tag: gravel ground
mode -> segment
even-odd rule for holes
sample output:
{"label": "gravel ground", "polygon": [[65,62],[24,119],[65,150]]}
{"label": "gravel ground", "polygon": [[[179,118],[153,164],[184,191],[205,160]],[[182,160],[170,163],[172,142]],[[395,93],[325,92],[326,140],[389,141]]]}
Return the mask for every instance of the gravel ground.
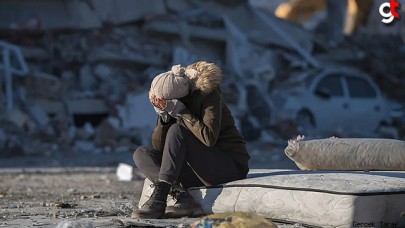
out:
{"label": "gravel ground", "polygon": [[[0,159],[0,227],[58,227],[121,227],[139,226],[160,227],[185,227],[197,218],[168,219],[160,220],[133,220],[128,217],[138,203],[142,188],[144,176],[135,168],[133,181],[119,181],[115,173],[117,164],[122,161],[133,165],[131,153],[109,154],[100,155],[84,154],[80,156],[50,157],[29,157]],[[294,164],[283,155],[281,148],[269,148],[264,144],[251,149],[252,158],[250,162],[252,168],[295,168]],[[288,224],[276,223],[281,228],[298,228],[303,226],[296,224]]]}
{"label": "gravel ground", "polygon": [[[184,227],[197,219],[194,218],[155,220],[132,220],[128,217],[133,209],[133,205],[137,205],[143,183],[143,177],[137,170],[133,181],[117,181],[114,168],[33,168],[27,169],[9,168],[0,170],[1,181],[0,188],[0,227],[57,227],[57,225],[70,225],[74,227],[92,227],[128,227],[135,224],[139,226],[174,227]],[[280,228],[303,227],[296,224],[291,225],[278,223]]]}
{"label": "gravel ground", "polygon": [[27,227],[31,226],[50,227],[54,227],[60,222],[66,220],[72,220],[89,221],[102,224],[107,224],[111,223],[111,217],[126,216],[133,210],[132,205],[138,201],[143,182],[140,176],[135,176],[135,180],[128,182],[118,181],[112,168],[80,168],[70,169],[40,168],[38,169],[5,169],[1,170],[0,198],[0,227]]}

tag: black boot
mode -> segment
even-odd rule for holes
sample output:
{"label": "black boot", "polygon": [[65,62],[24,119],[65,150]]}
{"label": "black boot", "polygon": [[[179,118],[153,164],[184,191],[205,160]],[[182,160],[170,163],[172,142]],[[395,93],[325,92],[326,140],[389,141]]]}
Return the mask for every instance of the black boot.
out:
{"label": "black boot", "polygon": [[155,219],[162,218],[164,215],[167,203],[167,197],[171,188],[171,185],[165,182],[159,181],[154,184],[155,189],[152,194],[148,200],[144,204],[141,208],[136,211],[132,212],[131,218],[138,219]]}
{"label": "black boot", "polygon": [[197,217],[201,216],[205,214],[198,203],[197,203],[189,193],[185,191],[181,192],[171,192],[172,198],[176,199],[176,203],[172,206],[170,206],[166,207],[165,217],[171,218],[188,217]]}

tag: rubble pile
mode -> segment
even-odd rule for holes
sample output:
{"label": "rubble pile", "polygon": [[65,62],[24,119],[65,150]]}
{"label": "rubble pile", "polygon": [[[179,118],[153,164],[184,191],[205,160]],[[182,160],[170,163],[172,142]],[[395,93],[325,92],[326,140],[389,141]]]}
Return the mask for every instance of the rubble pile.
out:
{"label": "rubble pile", "polygon": [[[251,140],[259,139],[262,128],[268,128],[273,113],[268,88],[276,82],[287,78],[290,70],[299,68],[304,70],[319,66],[319,62],[326,61],[364,66],[363,70],[368,71],[395,100],[405,96],[402,87],[405,83],[401,76],[405,70],[399,61],[405,54],[403,42],[386,36],[379,39],[361,37],[342,43],[345,47],[332,48],[314,38],[315,35],[291,22],[280,20],[249,6],[247,1],[200,2],[192,0],[171,2],[156,0],[147,5],[148,10],[144,12],[133,1],[107,2],[90,1],[75,3],[84,12],[91,11],[94,18],[82,16],[83,24],[71,23],[66,20],[47,22],[42,10],[45,2],[31,9],[40,15],[33,28],[19,21],[8,22],[14,26],[7,27],[5,19],[0,25],[0,39],[19,46],[30,71],[23,77],[14,77],[12,98],[14,102],[13,109],[5,109],[6,96],[0,93],[0,110],[7,110],[0,113],[0,156],[37,155],[51,156],[61,152],[70,153],[91,153],[132,152],[139,144],[147,144],[156,116],[147,98],[149,83],[156,74],[168,69],[171,64],[186,64],[202,59],[219,63],[226,74],[223,90],[237,120]],[[294,122],[284,126],[274,122],[277,137],[289,138],[296,133]],[[65,14],[70,8],[56,1],[50,7]],[[124,13],[112,17],[108,4],[114,4]],[[136,9],[132,16],[127,9]],[[324,52],[316,51],[321,46]],[[0,67],[1,77],[4,69]],[[28,7],[22,3],[20,7]]]}
{"label": "rubble pile", "polygon": [[401,100],[400,99],[405,97],[405,92],[403,88],[405,84],[405,78],[402,76],[405,75],[405,67],[402,63],[405,58],[405,47],[404,43],[399,36],[389,35],[380,36],[376,35],[372,37],[360,37],[356,40],[354,42],[353,46],[359,47],[365,54],[365,59],[361,65],[364,71],[369,72],[377,83],[390,98]]}
{"label": "rubble pile", "polygon": [[44,37],[39,38],[26,35],[23,43],[31,43],[35,46],[23,46],[22,50],[30,70],[24,78],[18,78],[14,82],[14,108],[1,113],[0,146],[1,156],[36,155],[50,155],[63,151],[71,153],[78,152],[89,152],[93,153],[133,151],[144,140],[134,128],[150,127],[150,123],[130,123],[135,121],[126,117],[131,115],[131,99],[144,94],[151,77],[165,69],[162,67],[169,64],[169,49],[163,40],[156,44],[151,40],[143,40],[137,33],[136,27],[114,28],[109,31],[99,31],[84,34],[80,32],[64,33],[55,33],[50,46]]}

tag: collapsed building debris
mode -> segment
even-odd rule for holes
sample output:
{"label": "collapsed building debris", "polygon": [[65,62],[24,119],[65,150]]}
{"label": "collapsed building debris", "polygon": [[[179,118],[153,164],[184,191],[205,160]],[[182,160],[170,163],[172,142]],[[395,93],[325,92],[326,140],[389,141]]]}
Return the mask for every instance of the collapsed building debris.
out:
{"label": "collapsed building debris", "polygon": [[1,59],[0,66],[0,70],[3,80],[0,80],[0,88],[3,88],[3,84],[4,82],[5,94],[4,99],[1,93],[0,95],[0,102],[5,100],[7,105],[7,110],[13,109],[14,98],[13,97],[13,75],[22,76],[26,76],[28,69],[25,61],[20,50],[17,46],[11,44],[0,40]]}
{"label": "collapsed building debris", "polygon": [[[21,2],[2,2],[0,9],[0,39],[8,41],[0,43],[2,48],[12,46],[18,52],[12,61],[19,60],[21,67],[11,72],[27,76],[10,82],[11,77],[5,67],[7,60],[0,61],[0,88],[5,87],[5,91],[0,91],[0,109],[9,111],[0,113],[0,148],[3,156],[42,153],[50,155],[59,151],[91,152],[96,153],[130,151],[140,144],[148,144],[150,133],[155,123],[155,114],[147,99],[147,91],[151,78],[172,64],[187,64],[201,59],[220,63],[226,74],[223,91],[246,138],[255,140],[266,135],[261,130],[274,130],[280,137],[287,138],[296,133],[294,119],[286,125],[272,121],[277,108],[269,95],[269,91],[277,82],[287,79],[292,70],[318,67],[327,62],[359,65],[373,77],[389,94],[390,98],[399,99],[405,96],[401,88],[405,82],[400,76],[405,72],[398,56],[404,56],[403,41],[389,37],[369,38],[360,34],[344,40],[336,47],[318,41],[316,31],[308,31],[292,22],[267,15],[245,1],[240,1],[230,4],[223,2],[200,2],[192,0],[169,2],[157,0],[144,4],[131,1],[79,1],[66,4],[58,1],[37,3],[28,0]],[[27,6],[37,14],[36,18],[26,19]],[[20,8],[15,17],[9,17],[8,7]],[[269,7],[274,11],[281,0]],[[394,67],[387,67],[392,61],[396,63]],[[35,153],[32,145],[39,145]],[[53,9],[53,15],[44,9]],[[388,45],[391,51],[385,51]]]}
{"label": "collapsed building debris", "polygon": [[18,2],[10,1],[3,1],[0,9],[0,27],[15,30],[37,30],[64,29],[88,29],[101,28],[105,23],[120,24],[138,20],[154,14],[164,14],[167,12],[165,8],[163,0],[140,0],[135,3],[131,0],[113,1],[101,1],[93,0],[65,2],[65,1],[40,2],[28,0]]}

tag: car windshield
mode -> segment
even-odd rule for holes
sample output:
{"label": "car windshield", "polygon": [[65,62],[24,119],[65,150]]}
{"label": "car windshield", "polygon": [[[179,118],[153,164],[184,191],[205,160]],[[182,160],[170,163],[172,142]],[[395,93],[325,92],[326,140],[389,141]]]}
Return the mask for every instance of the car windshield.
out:
{"label": "car windshield", "polygon": [[315,91],[315,93],[321,93],[325,94],[326,93],[330,96],[342,96],[344,95],[343,88],[341,82],[341,78],[340,74],[332,73],[333,74],[328,74],[320,79],[320,80],[316,86]]}

